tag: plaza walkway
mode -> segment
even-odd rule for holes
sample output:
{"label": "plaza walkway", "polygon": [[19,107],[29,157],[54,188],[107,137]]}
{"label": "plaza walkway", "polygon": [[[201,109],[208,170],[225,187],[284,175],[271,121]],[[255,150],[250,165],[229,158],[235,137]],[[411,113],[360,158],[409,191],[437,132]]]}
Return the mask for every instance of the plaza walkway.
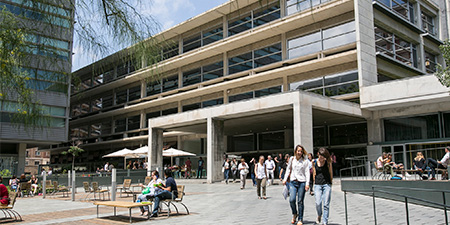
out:
{"label": "plaza walkway", "polygon": [[[255,188],[251,186],[251,180],[247,180],[248,187],[241,191],[239,182],[227,184],[223,183],[205,184],[203,180],[177,180],[179,184],[186,184],[186,195],[183,200],[192,213],[186,216],[182,207],[178,209],[184,215],[175,215],[168,218],[164,216],[148,220],[141,217],[138,209],[133,210],[133,222],[140,224],[229,224],[278,224],[289,225],[291,218],[289,203],[281,196],[282,185],[272,185],[267,188],[268,200],[261,200],[257,198]],[[15,208],[23,217],[24,221],[17,224],[128,224],[127,210],[118,210],[119,217],[113,217],[113,207],[100,207],[100,218],[96,218],[96,207],[91,202],[71,201],[67,198],[57,197],[49,197],[44,199],[40,197],[20,198],[17,202]],[[348,194],[349,224],[374,224],[373,217],[372,198],[355,194]],[[378,224],[406,224],[405,213],[405,207],[403,203],[387,200],[377,199],[377,214]],[[409,208],[411,224],[444,224],[443,210],[439,210],[410,204]],[[329,224],[345,224],[344,196],[340,189],[339,180],[333,186],[331,206],[331,212]],[[314,224],[316,216],[314,197],[308,194],[305,198],[305,211],[304,224]],[[119,200],[132,201],[131,197],[127,198],[116,198]],[[80,189],[77,199],[84,195]]]}

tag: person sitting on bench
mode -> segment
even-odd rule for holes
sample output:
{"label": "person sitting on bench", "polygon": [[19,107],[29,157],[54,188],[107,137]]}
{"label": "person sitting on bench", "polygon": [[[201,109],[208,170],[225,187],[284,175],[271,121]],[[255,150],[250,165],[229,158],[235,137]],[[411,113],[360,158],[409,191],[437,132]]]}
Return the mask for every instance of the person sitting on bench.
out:
{"label": "person sitting on bench", "polygon": [[[439,161],[434,160],[436,159],[428,158],[426,162],[426,164],[431,168],[432,172],[432,176],[431,180],[436,180],[435,175],[436,168],[441,169],[447,169],[448,165],[450,162],[450,146],[447,146],[445,149],[445,154],[441,160]],[[443,175],[442,179],[444,180],[448,179],[448,175]]]}
{"label": "person sitting on bench", "polygon": [[423,179],[427,179],[427,177],[425,176],[423,176],[423,172],[426,168],[426,161],[424,157],[422,152],[417,152],[416,156],[413,161],[414,167],[417,171],[417,174]]}
{"label": "person sitting on bench", "polygon": [[152,213],[149,217],[155,217],[159,216],[157,215],[159,207],[159,202],[162,200],[167,199],[171,199],[177,196],[178,196],[177,185],[175,181],[172,176],[172,172],[170,169],[166,169],[164,172],[166,179],[166,184],[161,187],[162,191],[154,197],[154,208]]}

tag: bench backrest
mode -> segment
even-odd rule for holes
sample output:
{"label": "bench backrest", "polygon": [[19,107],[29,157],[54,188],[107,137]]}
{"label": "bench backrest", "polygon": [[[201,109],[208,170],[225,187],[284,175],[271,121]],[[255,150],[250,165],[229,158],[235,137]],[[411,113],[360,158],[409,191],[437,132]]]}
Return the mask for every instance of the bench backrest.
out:
{"label": "bench backrest", "polygon": [[89,185],[89,182],[85,182],[87,181],[83,182],[83,186],[85,191],[85,193],[87,193],[91,192],[91,189]]}
{"label": "bench backrest", "polygon": [[54,188],[58,188],[59,184],[58,185],[58,181],[53,181],[53,184]]}
{"label": "bench backrest", "polygon": [[129,179],[124,179],[123,188],[130,188],[131,186],[131,181],[133,180]]}
{"label": "bench backrest", "polygon": [[92,182],[91,185],[92,183],[92,188],[94,192],[98,191],[99,189],[98,182]]}
{"label": "bench backrest", "polygon": [[31,188],[31,183],[26,182],[22,182],[18,185],[20,185],[20,190],[24,191],[32,189]]}
{"label": "bench backrest", "polygon": [[46,180],[46,184],[45,182],[46,186],[46,188],[48,188],[52,186],[52,181],[50,180]]}
{"label": "bench backrest", "polygon": [[10,198],[9,205],[11,205],[13,208],[15,203],[15,202],[19,193],[18,192],[14,192],[13,191],[9,192],[9,200]]}
{"label": "bench backrest", "polygon": [[144,181],[144,185],[148,185],[150,183],[151,179],[151,177],[150,176],[146,176]]}
{"label": "bench backrest", "polygon": [[185,185],[177,185],[178,196],[174,199],[178,201],[182,201],[184,195]]}

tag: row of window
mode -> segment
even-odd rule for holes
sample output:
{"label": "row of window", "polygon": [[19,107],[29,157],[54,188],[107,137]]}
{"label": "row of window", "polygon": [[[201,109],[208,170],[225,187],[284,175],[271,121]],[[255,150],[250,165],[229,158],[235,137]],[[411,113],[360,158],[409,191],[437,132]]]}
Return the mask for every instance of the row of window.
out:
{"label": "row of window", "polygon": [[323,3],[325,3],[330,1],[332,0],[287,0],[286,3],[286,11],[287,15],[291,15],[292,14],[310,9]]}
{"label": "row of window", "polygon": [[70,19],[57,16],[51,15],[33,10],[29,9],[26,9],[22,7],[0,2],[0,7],[4,7],[10,12],[16,15],[25,17],[26,18],[37,21],[40,21],[51,24],[67,28],[71,28],[71,24]]}
{"label": "row of window", "polygon": [[228,59],[229,69],[229,74],[232,74],[248,70],[278,62],[282,60],[282,55],[281,42],[273,45],[254,50]]}
{"label": "row of window", "polygon": [[70,10],[55,6],[36,1],[24,0],[10,0],[8,1],[12,2],[25,6],[35,9],[38,9],[46,12],[46,13],[59,15],[65,17],[71,17],[71,12]]}
{"label": "row of window", "polygon": [[61,73],[49,71],[46,71],[38,69],[24,68],[22,66],[21,70],[27,78],[28,77],[34,79],[45,81],[50,81],[55,82],[66,83],[67,81],[67,75],[65,75]]}
{"label": "row of window", "polygon": [[[405,0],[376,0],[396,14],[408,21],[416,25],[414,7],[415,1]],[[430,34],[436,36],[438,31],[435,29],[435,20],[436,16],[433,16],[423,10],[422,9],[420,17],[422,24],[422,29]]]}
{"label": "row of window", "polygon": [[[51,106],[41,105],[40,108],[42,110],[42,114],[44,115],[57,116],[61,116],[61,117],[65,116],[65,108],[63,107]],[[20,111],[20,108],[18,103],[17,102],[5,101],[0,101],[0,111],[7,112],[12,112],[14,113]]]}
{"label": "row of window", "polygon": [[299,37],[288,40],[288,55],[289,59],[291,59],[310,54],[333,48],[352,43],[356,42],[356,33],[355,20],[347,23],[326,29],[322,29],[316,32]]}
{"label": "row of window", "polygon": [[322,77],[290,84],[290,90],[302,90],[311,92],[325,96],[335,96],[359,92],[358,75],[357,71],[350,71],[352,72],[347,72],[339,74],[330,75]]}
{"label": "row of window", "polygon": [[[48,117],[44,119],[39,119],[37,122],[37,126],[49,127],[53,127],[60,128],[65,127],[65,119],[63,118]],[[0,113],[0,122],[10,123],[13,122],[14,114],[16,113],[8,112],[4,112]]]}
{"label": "row of window", "polygon": [[32,34],[27,34],[25,40],[26,38],[26,41],[30,42],[36,45],[43,45],[52,47],[66,50],[70,50],[70,46],[68,41],[57,40],[57,39],[46,37],[40,35]]}
{"label": "row of window", "polygon": [[378,27],[375,27],[375,39],[376,51],[399,61],[410,66],[417,67],[417,55],[416,46],[409,42],[404,40],[393,33],[388,32]]}
{"label": "row of window", "polygon": [[450,137],[450,113],[438,113],[435,114],[402,118],[384,119],[384,131],[385,141],[397,141],[416,140],[425,139],[446,138]]}

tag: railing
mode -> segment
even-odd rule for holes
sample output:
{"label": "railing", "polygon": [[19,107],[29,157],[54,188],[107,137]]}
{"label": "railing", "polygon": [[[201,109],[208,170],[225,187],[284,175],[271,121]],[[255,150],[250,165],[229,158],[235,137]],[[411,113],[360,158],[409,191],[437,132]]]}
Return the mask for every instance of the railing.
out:
{"label": "railing", "polygon": [[342,174],[347,171],[350,171],[350,176],[352,180],[355,179],[367,179],[367,177],[370,177],[370,172],[366,171],[368,170],[370,171],[371,169],[370,164],[368,169],[368,158],[367,154],[362,156],[350,157],[344,159],[350,163],[350,167],[340,169],[340,176],[341,180],[343,179]]}
{"label": "railing", "polygon": [[[438,207],[442,207],[444,210],[445,224],[448,225],[447,209],[450,205],[446,205],[446,199],[445,194],[450,192],[446,190],[430,189],[414,188],[400,187],[396,187],[378,186],[372,186],[372,191],[353,189],[355,190],[344,190],[345,214],[346,224],[348,225],[347,197],[347,192],[362,193],[371,193],[373,201],[374,221],[375,225],[377,224],[375,192],[396,196],[399,197],[404,198],[405,205],[406,219],[406,224],[410,225],[409,216],[408,199],[426,203],[430,205]],[[416,191],[433,192],[437,192],[442,193],[442,202],[444,203],[439,203],[419,198],[406,195],[383,190],[374,190],[377,188],[392,189],[403,190]]]}

